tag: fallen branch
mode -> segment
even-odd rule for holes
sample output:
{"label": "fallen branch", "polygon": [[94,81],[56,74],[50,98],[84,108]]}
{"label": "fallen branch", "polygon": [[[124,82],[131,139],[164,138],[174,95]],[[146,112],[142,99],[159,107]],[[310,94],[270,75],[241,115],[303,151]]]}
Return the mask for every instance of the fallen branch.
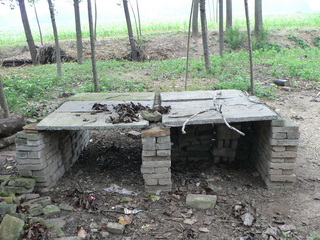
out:
{"label": "fallen branch", "polygon": [[11,135],[11,136],[0,139],[0,149],[7,147],[15,143],[16,134],[15,134]]}
{"label": "fallen branch", "polygon": [[213,107],[210,108],[205,110],[200,111],[197,113],[188,118],[183,124],[182,129],[182,133],[185,134],[186,134],[185,128],[187,123],[193,118],[199,115],[200,114],[202,114],[211,110],[213,110],[219,113],[224,121],[225,125],[230,129],[237,132],[238,133],[243,136],[245,136],[245,134],[239,130],[231,126],[227,121],[223,114],[222,109],[222,105],[217,103],[216,98],[217,100],[217,96],[222,94],[223,93],[219,92],[218,93],[214,95],[212,101],[213,99]]}

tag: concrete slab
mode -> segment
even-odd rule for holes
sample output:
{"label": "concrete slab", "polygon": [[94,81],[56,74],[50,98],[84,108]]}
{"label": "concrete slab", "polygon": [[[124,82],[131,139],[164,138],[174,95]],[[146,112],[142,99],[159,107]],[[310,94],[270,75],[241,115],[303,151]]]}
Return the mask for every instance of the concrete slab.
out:
{"label": "concrete slab", "polygon": [[107,121],[112,114],[102,113],[98,113],[93,115],[89,113],[76,113],[58,112],[54,112],[50,114],[37,125],[37,130],[99,130],[119,128],[144,128],[149,125],[148,121],[141,119],[140,118],[139,122],[113,124]]}
{"label": "concrete slab", "polygon": [[[164,106],[171,105],[171,110],[169,114],[163,116],[163,122],[165,126],[174,127],[182,126],[187,119],[198,112],[208,110],[208,111],[198,115],[189,121],[187,125],[198,125],[205,124],[222,123],[224,122],[220,114],[214,110],[209,110],[213,108],[213,96],[217,96],[217,102],[222,105],[222,112],[229,123],[236,122],[261,121],[262,120],[272,120],[277,118],[277,114],[262,103],[257,98],[253,97],[248,98],[243,92],[236,90],[221,90],[217,91],[199,91],[175,93],[161,93],[160,95],[162,100],[161,104]],[[198,100],[194,101],[193,102],[193,98]]]}
{"label": "concrete slab", "polygon": [[[70,98],[72,101],[65,102],[54,112],[50,114],[39,123],[37,124],[36,129],[39,130],[90,130],[97,129],[95,130],[117,128],[144,128],[149,125],[149,122],[141,118],[140,117],[139,122],[114,124],[110,122],[110,117],[116,117],[117,115],[113,109],[113,105],[132,102],[135,104],[139,103],[153,109],[155,93],[85,93],[83,94],[78,94]],[[107,104],[109,112],[100,112],[98,113],[92,109],[93,103]]]}
{"label": "concrete slab", "polygon": [[126,93],[80,93],[73,96],[68,99],[70,101],[121,101],[154,101],[155,95],[155,93],[151,92],[130,92]]}

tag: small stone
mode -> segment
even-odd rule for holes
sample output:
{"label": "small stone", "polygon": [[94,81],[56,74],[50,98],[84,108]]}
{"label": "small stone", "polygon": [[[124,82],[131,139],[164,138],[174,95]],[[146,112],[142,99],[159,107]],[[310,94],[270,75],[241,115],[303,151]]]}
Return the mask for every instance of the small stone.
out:
{"label": "small stone", "polygon": [[69,211],[73,211],[74,207],[73,209],[73,206],[66,204],[61,203],[60,205],[59,203],[59,208],[62,210]]}
{"label": "small stone", "polygon": [[51,200],[50,196],[47,196],[43,197],[31,200],[23,203],[22,205],[25,206],[32,204],[39,204],[44,207],[51,204]]}
{"label": "small stone", "polygon": [[107,239],[109,236],[110,235],[109,232],[103,231],[102,232],[101,230],[100,235],[102,238],[103,239]]}
{"label": "small stone", "polygon": [[44,211],[43,207],[39,204],[31,204],[30,203],[29,208],[27,212],[32,216],[36,216],[40,215],[44,213]]}
{"label": "small stone", "polygon": [[10,180],[8,184],[10,186],[23,187],[28,189],[33,188],[34,188],[35,184],[36,184],[36,180],[32,178],[14,178]]}
{"label": "small stone", "polygon": [[196,221],[197,223],[197,219],[193,218],[189,219],[186,219],[182,222],[189,225],[193,225]]}
{"label": "small stone", "polygon": [[212,209],[215,207],[217,200],[217,196],[215,195],[210,195],[192,194],[188,194],[186,200],[186,202],[187,206],[198,209]]}
{"label": "small stone", "polygon": [[125,227],[125,225],[118,223],[108,223],[107,226],[107,231],[111,233],[118,234],[123,234]]}
{"label": "small stone", "polygon": [[244,225],[247,226],[252,226],[254,219],[255,219],[253,215],[249,213],[244,213],[246,214],[241,215],[241,220],[242,220]]}
{"label": "small stone", "polygon": [[0,206],[0,213],[2,214],[11,213],[15,213],[17,208],[17,204],[11,204],[5,203],[1,203]]}
{"label": "small stone", "polygon": [[43,211],[45,215],[52,215],[60,212],[61,211],[59,207],[54,205],[49,205],[45,207],[44,206]]}
{"label": "small stone", "polygon": [[157,111],[151,112],[146,111],[142,110],[140,113],[143,118],[148,121],[154,122],[158,122],[162,121],[162,114]]}
{"label": "small stone", "polygon": [[20,219],[9,215],[5,215],[0,225],[0,232],[1,240],[9,240],[20,239],[22,235],[23,231],[23,227],[25,223],[24,221]]}
{"label": "small stone", "polygon": [[320,200],[320,192],[316,192],[313,196],[313,199],[316,200]]}
{"label": "small stone", "polygon": [[130,131],[126,134],[130,137],[135,138],[137,139],[141,137],[141,133],[137,131],[131,130],[133,131]]}
{"label": "small stone", "polygon": [[51,218],[53,219],[48,219],[46,220],[47,224],[44,225],[50,224],[48,225],[53,226],[57,228],[63,228],[65,226],[66,222],[63,218]]}
{"label": "small stone", "polygon": [[263,233],[266,234],[269,236],[273,236],[271,237],[277,238],[278,234],[278,228],[274,227],[270,227]]}

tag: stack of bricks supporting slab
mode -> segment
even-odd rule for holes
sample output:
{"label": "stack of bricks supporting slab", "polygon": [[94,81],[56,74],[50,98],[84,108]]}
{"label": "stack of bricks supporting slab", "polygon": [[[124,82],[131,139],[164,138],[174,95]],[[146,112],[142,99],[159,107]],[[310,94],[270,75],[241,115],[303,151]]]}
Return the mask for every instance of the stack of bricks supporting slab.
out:
{"label": "stack of bricks supporting slab", "polygon": [[16,134],[16,148],[17,152],[16,155],[17,167],[22,177],[30,177],[36,179],[36,187],[43,188],[47,188],[53,186],[58,180],[71,166],[78,158],[82,151],[86,146],[89,141],[90,135],[88,131],[48,131],[28,133],[24,131],[22,131]]}
{"label": "stack of bricks supporting slab", "polygon": [[186,126],[185,130],[186,134],[182,134],[182,127],[171,128],[171,139],[173,143],[172,148],[172,158],[175,161],[183,161],[181,162],[190,161],[200,161],[205,160],[207,161],[212,159],[212,145],[214,137],[214,132],[213,125],[209,124],[210,125],[190,125]]}
{"label": "stack of bricks supporting slab", "polygon": [[[237,132],[229,128],[224,124],[218,124],[216,125],[215,126],[215,133],[216,131],[215,139],[215,143],[213,151],[214,162],[217,163],[222,161],[225,162],[232,162],[235,160],[237,149],[238,143],[238,139],[239,139],[241,135]],[[241,130],[241,124],[237,124],[232,126],[236,128],[236,129]]]}
{"label": "stack of bricks supporting slab", "polygon": [[255,163],[257,169],[267,185],[268,189],[291,189],[296,179],[294,172],[299,142],[299,127],[289,119],[284,119],[279,117],[277,120],[258,122],[253,125],[254,131],[258,136],[255,136],[254,150],[251,156],[252,161]]}
{"label": "stack of bricks supporting slab", "polygon": [[170,191],[172,187],[171,172],[171,149],[170,132],[169,128],[154,127],[147,130],[141,131],[142,147],[142,161],[141,172],[143,176],[145,183],[145,190],[150,192],[154,192],[158,190],[166,191]]}

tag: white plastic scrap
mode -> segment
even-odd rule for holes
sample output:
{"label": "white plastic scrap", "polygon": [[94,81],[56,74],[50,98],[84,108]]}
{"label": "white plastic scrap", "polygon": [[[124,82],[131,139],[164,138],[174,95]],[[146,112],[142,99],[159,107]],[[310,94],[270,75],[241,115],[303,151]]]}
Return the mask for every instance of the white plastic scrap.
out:
{"label": "white plastic scrap", "polygon": [[128,190],[124,188],[122,188],[116,184],[111,184],[110,187],[103,189],[108,192],[113,192],[126,195],[137,195],[139,194],[133,191]]}

